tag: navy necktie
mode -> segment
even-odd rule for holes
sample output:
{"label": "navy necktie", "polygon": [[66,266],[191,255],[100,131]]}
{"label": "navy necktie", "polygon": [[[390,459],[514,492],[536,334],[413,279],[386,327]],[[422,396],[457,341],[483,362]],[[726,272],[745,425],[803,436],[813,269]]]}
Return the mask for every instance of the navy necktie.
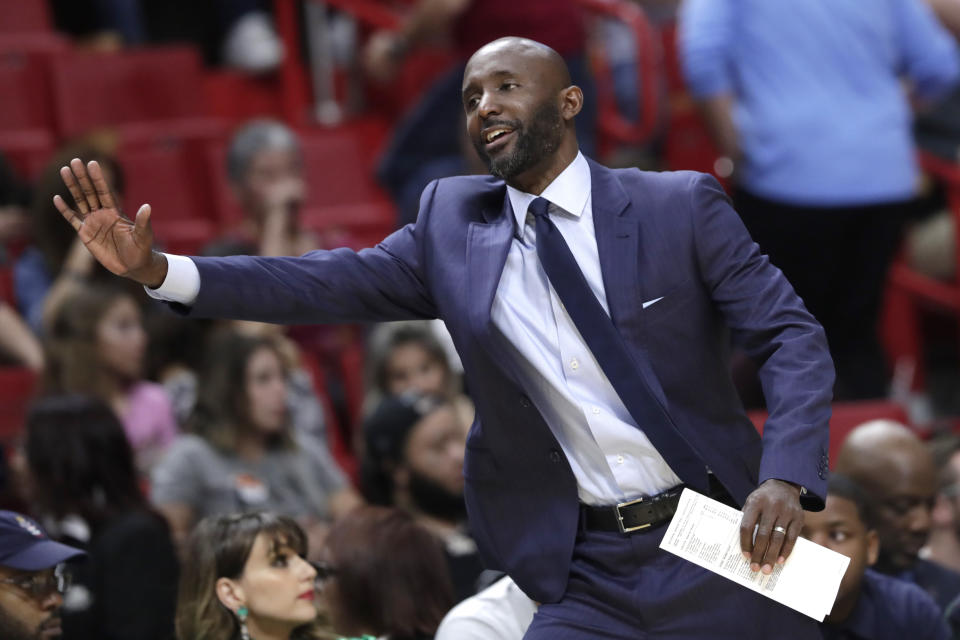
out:
{"label": "navy necktie", "polygon": [[539,196],[529,206],[528,210],[534,217],[538,257],[552,285],[579,332],[632,417],[674,472],[688,485],[706,491],[709,485],[704,464],[678,432],[639,372],[621,335],[589,286],[564,238],[548,216],[549,201]]}

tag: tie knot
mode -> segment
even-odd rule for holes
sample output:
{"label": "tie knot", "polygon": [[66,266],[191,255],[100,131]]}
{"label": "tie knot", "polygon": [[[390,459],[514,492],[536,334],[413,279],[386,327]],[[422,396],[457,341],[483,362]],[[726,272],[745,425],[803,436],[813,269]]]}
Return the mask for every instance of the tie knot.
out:
{"label": "tie knot", "polygon": [[528,207],[528,212],[535,217],[547,217],[550,203],[547,199],[541,197],[537,197],[532,201]]}

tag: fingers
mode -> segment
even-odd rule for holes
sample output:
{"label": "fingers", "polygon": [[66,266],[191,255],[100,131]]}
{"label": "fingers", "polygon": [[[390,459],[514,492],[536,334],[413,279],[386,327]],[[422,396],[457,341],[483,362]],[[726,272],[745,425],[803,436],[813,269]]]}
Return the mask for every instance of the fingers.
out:
{"label": "fingers", "polygon": [[65,166],[60,169],[60,176],[70,192],[76,206],[82,215],[89,213],[90,209],[73,173],[69,166]]}
{"label": "fingers", "polygon": [[743,512],[740,528],[740,538],[741,550],[745,558],[749,559],[752,555],[754,548],[754,532],[756,528],[759,512],[755,506],[755,502],[748,500]]}
{"label": "fingers", "polygon": [[90,161],[87,166],[89,175],[91,179],[99,201],[104,208],[116,208],[116,204],[109,186],[104,176],[102,169],[96,161]]}
{"label": "fingers", "polygon": [[785,541],[779,555],[778,562],[783,563],[790,555],[795,545],[797,539],[803,527],[803,523],[802,519],[798,520],[794,519],[787,528],[787,532]]}
{"label": "fingers", "polygon": [[[750,560],[751,564],[751,569],[755,571],[763,567],[763,560],[770,544],[774,526],[776,521],[776,516],[771,509],[763,509],[760,515],[759,524]],[[776,550],[779,551],[779,544]]]}
{"label": "fingers", "polygon": [[150,226],[150,218],[152,210],[150,204],[143,204],[136,214],[134,223],[135,225],[135,233],[142,237],[145,234],[151,233]]}
{"label": "fingers", "polygon": [[787,528],[786,523],[782,520],[777,520],[774,525],[770,534],[767,548],[760,563],[761,569],[764,573],[770,573],[780,557],[783,545],[786,538]]}
{"label": "fingers", "polygon": [[70,167],[78,182],[81,190],[88,206],[91,211],[101,208],[99,199],[82,161],[78,158],[74,158],[70,163]]}
{"label": "fingers", "polygon": [[82,220],[76,212],[68,206],[61,196],[55,195],[53,199],[53,203],[58,210],[78,233],[82,225]]}

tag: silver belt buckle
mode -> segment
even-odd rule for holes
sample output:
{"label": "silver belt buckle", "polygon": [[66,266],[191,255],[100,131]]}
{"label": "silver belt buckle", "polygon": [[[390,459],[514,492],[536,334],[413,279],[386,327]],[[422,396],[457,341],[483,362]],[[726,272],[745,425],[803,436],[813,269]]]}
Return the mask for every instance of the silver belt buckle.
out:
{"label": "silver belt buckle", "polygon": [[650,523],[632,527],[625,527],[623,523],[623,517],[620,511],[621,508],[644,502],[644,498],[642,497],[632,501],[623,503],[618,503],[616,506],[617,520],[621,533],[631,533],[631,532],[647,528],[651,526]]}

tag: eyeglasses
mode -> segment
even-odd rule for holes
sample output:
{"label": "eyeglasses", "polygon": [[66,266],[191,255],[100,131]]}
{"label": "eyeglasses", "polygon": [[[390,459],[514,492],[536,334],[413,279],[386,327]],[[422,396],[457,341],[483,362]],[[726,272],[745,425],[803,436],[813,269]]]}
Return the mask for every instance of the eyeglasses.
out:
{"label": "eyeglasses", "polygon": [[72,577],[62,564],[57,566],[52,573],[43,572],[34,574],[28,577],[0,579],[0,584],[11,584],[21,589],[36,599],[44,598],[55,592],[64,595],[72,582]]}

